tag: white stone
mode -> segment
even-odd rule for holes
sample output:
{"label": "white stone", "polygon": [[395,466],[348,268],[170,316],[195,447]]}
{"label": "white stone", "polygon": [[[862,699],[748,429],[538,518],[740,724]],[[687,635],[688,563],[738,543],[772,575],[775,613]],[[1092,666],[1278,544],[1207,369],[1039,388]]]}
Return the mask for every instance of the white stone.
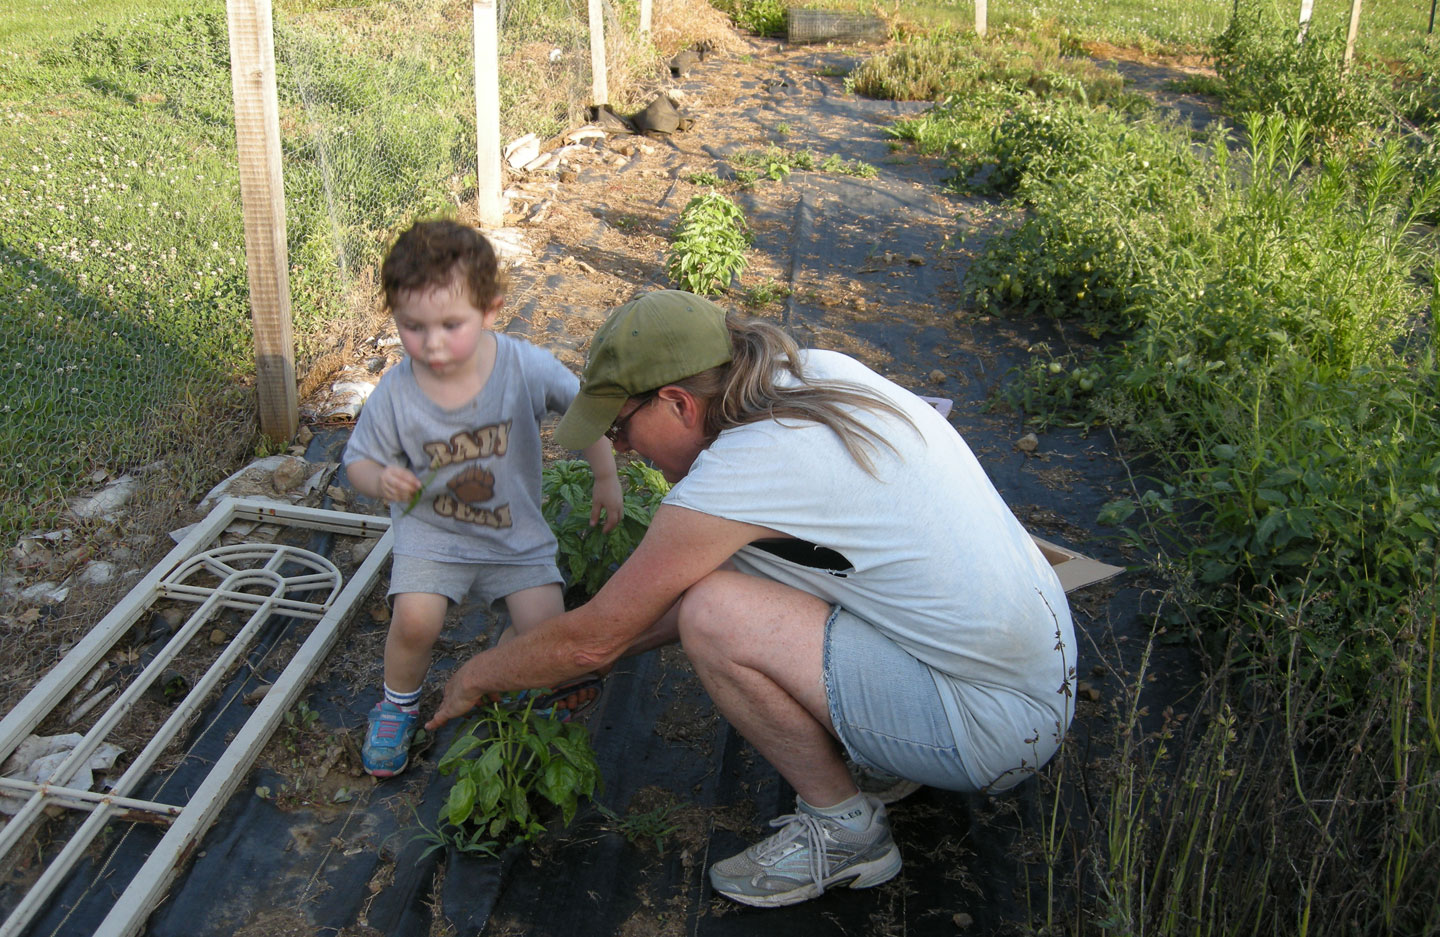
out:
{"label": "white stone", "polygon": [[57,604],[63,602],[68,596],[71,587],[66,583],[58,583],[50,581],[35,584],[21,591],[20,596],[21,601],[45,604]]}
{"label": "white stone", "polygon": [[73,515],[81,519],[91,519],[111,516],[117,510],[129,502],[139,488],[139,481],[128,473],[112,482],[99,492],[92,496],[76,498],[70,501],[70,510]]}
{"label": "white stone", "polygon": [[113,563],[101,560],[96,560],[87,564],[76,579],[79,584],[89,586],[102,585],[113,580],[116,574],[117,566]]}
{"label": "white stone", "polygon": [[513,141],[504,148],[503,156],[512,169],[519,169],[531,162],[540,154],[540,143],[535,134],[529,133]]}

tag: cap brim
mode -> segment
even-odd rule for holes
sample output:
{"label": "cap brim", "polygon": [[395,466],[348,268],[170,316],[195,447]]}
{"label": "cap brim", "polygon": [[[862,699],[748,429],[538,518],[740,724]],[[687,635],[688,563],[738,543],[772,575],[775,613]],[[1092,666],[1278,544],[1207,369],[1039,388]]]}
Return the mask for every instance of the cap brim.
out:
{"label": "cap brim", "polygon": [[568,449],[581,450],[596,442],[614,422],[628,397],[624,396],[609,397],[589,396],[582,391],[574,399],[555,429],[552,438],[555,443]]}

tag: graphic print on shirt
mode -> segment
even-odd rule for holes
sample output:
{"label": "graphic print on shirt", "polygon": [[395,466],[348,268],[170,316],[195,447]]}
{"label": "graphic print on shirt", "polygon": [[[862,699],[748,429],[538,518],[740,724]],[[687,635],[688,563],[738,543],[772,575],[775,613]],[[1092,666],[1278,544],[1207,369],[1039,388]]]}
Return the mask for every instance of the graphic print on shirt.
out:
{"label": "graphic print on shirt", "polygon": [[[437,495],[432,502],[433,510],[440,516],[496,529],[504,529],[512,526],[510,504],[483,506],[495,497],[495,475],[481,464],[466,466],[446,483],[447,490]],[[512,422],[507,421],[452,435],[449,440],[426,443],[422,448],[430,457],[430,472],[454,465],[487,458],[503,458],[508,448],[508,439]]]}

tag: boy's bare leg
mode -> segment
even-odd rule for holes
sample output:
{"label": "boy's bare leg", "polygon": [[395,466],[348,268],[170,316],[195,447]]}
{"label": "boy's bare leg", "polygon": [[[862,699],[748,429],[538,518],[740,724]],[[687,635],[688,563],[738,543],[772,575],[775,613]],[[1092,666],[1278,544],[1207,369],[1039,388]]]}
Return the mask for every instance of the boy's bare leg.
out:
{"label": "boy's bare leg", "polygon": [[386,639],[384,658],[384,678],[386,686],[397,693],[409,693],[419,689],[429,668],[431,651],[441,631],[449,600],[443,595],[424,593],[401,593],[394,597],[393,613]]}
{"label": "boy's bare leg", "polygon": [[[522,590],[504,597],[512,626],[503,631],[497,643],[502,643],[519,634],[523,634],[542,623],[564,613],[563,589],[557,584],[548,584]],[[598,686],[590,686],[578,690],[565,698],[562,705],[564,709],[575,710],[596,698],[599,692]]]}

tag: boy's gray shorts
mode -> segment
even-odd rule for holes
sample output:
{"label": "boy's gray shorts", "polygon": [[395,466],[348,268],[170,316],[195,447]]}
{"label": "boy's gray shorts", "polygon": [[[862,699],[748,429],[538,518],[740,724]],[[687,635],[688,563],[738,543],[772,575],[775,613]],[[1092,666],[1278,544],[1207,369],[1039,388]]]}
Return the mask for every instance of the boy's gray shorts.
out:
{"label": "boy's gray shorts", "polygon": [[551,584],[564,584],[556,564],[516,565],[489,563],[451,563],[409,556],[393,555],[388,596],[405,593],[425,593],[445,595],[452,603],[459,604],[470,594],[476,597],[487,607],[509,595],[529,588]]}

